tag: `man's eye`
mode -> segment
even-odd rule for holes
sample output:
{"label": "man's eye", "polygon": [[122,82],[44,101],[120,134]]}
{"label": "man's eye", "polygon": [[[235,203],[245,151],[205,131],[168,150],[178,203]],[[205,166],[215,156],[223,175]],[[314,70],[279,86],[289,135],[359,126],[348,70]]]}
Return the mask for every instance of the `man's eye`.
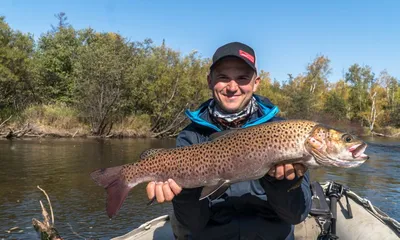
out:
{"label": "man's eye", "polygon": [[247,77],[240,77],[242,78],[238,78],[238,82],[242,84],[246,84],[249,83],[251,79]]}

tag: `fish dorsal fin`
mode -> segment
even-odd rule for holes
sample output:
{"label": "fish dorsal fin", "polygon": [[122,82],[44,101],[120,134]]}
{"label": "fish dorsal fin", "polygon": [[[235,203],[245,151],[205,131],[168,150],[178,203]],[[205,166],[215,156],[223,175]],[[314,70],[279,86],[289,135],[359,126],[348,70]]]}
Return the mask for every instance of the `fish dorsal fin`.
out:
{"label": "fish dorsal fin", "polygon": [[165,151],[165,149],[163,148],[150,148],[152,149],[148,149],[142,152],[140,156],[140,159],[144,159],[152,156],[160,152]]}
{"label": "fish dorsal fin", "polygon": [[[215,193],[218,191],[218,194],[213,195],[214,197],[218,197],[224,193],[229,186],[229,180],[220,180],[216,185],[206,186],[203,187],[199,200],[202,200]],[[223,192],[219,194],[219,189],[223,189]],[[216,196],[217,195],[219,196]]]}
{"label": "fish dorsal fin", "polygon": [[210,140],[213,141],[221,138],[224,137],[228,136],[235,133],[239,131],[241,129],[228,129],[230,130],[226,130],[214,133],[210,135]]}

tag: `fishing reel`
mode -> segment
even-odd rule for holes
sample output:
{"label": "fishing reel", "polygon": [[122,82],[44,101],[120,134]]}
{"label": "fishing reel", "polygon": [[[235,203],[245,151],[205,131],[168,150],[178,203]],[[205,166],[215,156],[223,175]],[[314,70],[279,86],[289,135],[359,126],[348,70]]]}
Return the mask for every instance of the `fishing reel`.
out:
{"label": "fishing reel", "polygon": [[[329,199],[331,203],[331,210],[332,212],[332,207],[334,208],[336,208],[336,202],[340,200],[342,196],[345,196],[346,200],[347,206],[348,217],[351,218],[353,217],[350,204],[348,200],[348,196],[347,194],[350,189],[349,188],[342,185],[333,181],[331,181],[326,191],[326,195]],[[333,203],[331,202],[334,201]]]}
{"label": "fishing reel", "polygon": [[337,197],[335,198],[340,199],[343,195],[344,188],[343,185],[337,183],[332,181],[329,185],[327,191],[326,195],[330,198],[333,197]]}

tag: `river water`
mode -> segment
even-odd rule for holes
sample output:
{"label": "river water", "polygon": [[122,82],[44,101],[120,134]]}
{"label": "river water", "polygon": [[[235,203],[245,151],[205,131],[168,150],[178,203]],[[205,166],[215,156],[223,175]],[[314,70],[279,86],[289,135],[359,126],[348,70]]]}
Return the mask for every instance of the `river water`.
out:
{"label": "river water", "polygon": [[[38,239],[32,225],[32,217],[42,221],[39,199],[47,206],[46,198],[37,186],[43,188],[49,195],[54,212],[55,220],[55,225],[64,239],[77,239],[81,238],[106,239],[125,234],[142,223],[158,216],[168,214],[171,210],[171,204],[167,203],[146,207],[147,199],[145,193],[145,184],[139,185],[132,190],[117,216],[112,219],[108,218],[105,211],[105,191],[90,179],[89,174],[95,169],[129,163],[137,160],[141,152],[149,148],[174,147],[174,140],[138,139],[126,139],[122,140],[110,139],[106,140],[90,139],[26,139],[22,140],[0,140],[0,239]],[[400,140],[376,138],[365,138],[370,145],[366,152],[372,158],[359,168],[353,169],[327,169],[311,170],[312,180],[320,181],[333,180],[346,185],[362,197],[367,197],[375,205],[396,219],[400,221]],[[5,232],[14,227],[19,227],[10,233]]]}

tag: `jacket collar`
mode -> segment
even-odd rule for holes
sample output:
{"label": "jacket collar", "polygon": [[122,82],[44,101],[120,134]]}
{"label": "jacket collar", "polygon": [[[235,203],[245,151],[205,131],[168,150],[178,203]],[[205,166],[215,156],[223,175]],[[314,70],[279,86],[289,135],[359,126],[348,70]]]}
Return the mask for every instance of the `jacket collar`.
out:
{"label": "jacket collar", "polygon": [[[262,114],[253,114],[249,121],[241,127],[244,128],[264,123],[272,119],[279,112],[279,108],[271,103],[268,99],[255,94],[254,95],[255,99],[259,106],[259,112]],[[223,131],[219,127],[212,123],[207,108],[211,100],[210,99],[200,105],[198,109],[194,111],[186,110],[185,113],[192,122],[205,127],[211,128],[217,131]]]}

